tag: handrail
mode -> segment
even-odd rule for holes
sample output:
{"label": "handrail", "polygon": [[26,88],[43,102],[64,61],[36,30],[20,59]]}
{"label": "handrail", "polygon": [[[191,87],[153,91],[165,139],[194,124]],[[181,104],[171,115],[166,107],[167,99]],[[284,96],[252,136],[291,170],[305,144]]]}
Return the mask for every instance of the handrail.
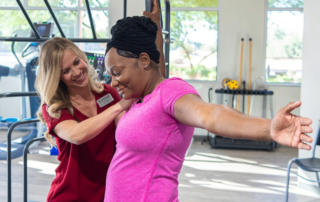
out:
{"label": "handrail", "polygon": [[0,95],[0,99],[2,98],[17,97],[34,97],[38,96],[37,92],[33,91],[31,92],[13,92],[1,93]]}
{"label": "handrail", "polygon": [[20,121],[14,122],[9,128],[7,134],[7,194],[8,202],[11,202],[12,198],[12,194],[11,190],[12,186],[11,174],[11,137],[13,130],[16,126],[24,124],[40,122],[40,119],[31,119],[33,120]]}
{"label": "handrail", "polygon": [[28,141],[26,145],[24,146],[23,155],[23,160],[24,174],[24,178],[23,189],[24,187],[23,198],[24,202],[25,202],[29,201],[27,200],[28,196],[27,191],[28,187],[27,184],[27,155],[29,148],[31,144],[38,141],[42,141],[45,140],[45,137],[37,137],[39,138],[34,138]]}
{"label": "handrail", "polygon": [[170,28],[171,14],[170,16],[171,9],[170,0],[164,0],[165,4],[165,31],[169,32],[166,34],[165,35],[165,57],[166,73],[166,78],[169,78],[169,67],[170,63],[169,61],[170,53],[169,55],[170,47],[170,42],[171,44],[170,35]]}
{"label": "handrail", "polygon": [[[44,42],[50,39],[51,38],[45,37],[40,38],[30,37],[0,37],[0,41],[7,41],[14,42],[12,41],[23,42]],[[67,38],[70,40],[76,43],[82,43],[80,42],[87,43],[107,43],[111,41],[111,39],[109,38],[99,38],[95,39],[85,38]]]}

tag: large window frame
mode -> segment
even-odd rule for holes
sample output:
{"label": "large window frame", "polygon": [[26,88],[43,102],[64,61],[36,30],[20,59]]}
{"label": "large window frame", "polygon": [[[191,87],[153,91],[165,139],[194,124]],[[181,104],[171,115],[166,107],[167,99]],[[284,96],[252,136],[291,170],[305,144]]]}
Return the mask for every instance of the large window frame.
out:
{"label": "large window frame", "polygon": [[274,86],[291,86],[296,87],[294,86],[300,87],[301,85],[301,83],[274,83],[268,82],[267,78],[268,74],[266,66],[267,64],[267,44],[268,30],[267,25],[268,27],[268,12],[271,11],[298,11],[303,12],[304,10],[304,8],[284,8],[286,7],[281,8],[269,7],[268,4],[268,0],[265,0],[265,18],[264,23],[265,21],[264,32],[265,36],[264,37],[264,56],[263,71],[264,81],[265,85]]}
{"label": "large window frame", "polygon": [[[52,5],[52,10],[55,11],[76,11],[78,12],[77,21],[77,27],[76,25],[77,32],[75,33],[75,37],[78,38],[80,38],[80,34],[79,36],[81,25],[81,14],[80,16],[81,11],[86,12],[87,10],[85,6],[81,6],[83,0],[77,0],[78,4],[77,6],[71,7],[63,7],[65,8],[57,7],[53,7]],[[21,2],[26,10],[41,10],[48,11],[48,8],[46,7],[29,6],[28,4],[28,0],[22,0]],[[0,6],[0,10],[21,10],[18,5],[16,6]],[[110,9],[107,7],[90,7],[91,11],[104,11]]]}
{"label": "large window frame", "polygon": [[207,80],[189,79],[183,79],[188,82],[199,83],[218,83],[219,77],[219,45],[220,33],[219,28],[220,22],[219,24],[220,18],[220,0],[219,1],[218,7],[173,7],[172,5],[171,10],[171,12],[184,11],[196,11],[194,12],[201,11],[216,11],[218,14],[217,37],[217,57],[216,80]]}

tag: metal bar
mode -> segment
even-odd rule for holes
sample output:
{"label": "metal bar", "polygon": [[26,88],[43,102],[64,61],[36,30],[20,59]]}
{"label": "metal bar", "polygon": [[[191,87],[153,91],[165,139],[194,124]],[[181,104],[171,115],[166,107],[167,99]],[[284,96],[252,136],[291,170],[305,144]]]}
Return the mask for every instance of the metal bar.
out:
{"label": "metal bar", "polygon": [[169,32],[165,30],[162,30],[162,34],[169,34]]}
{"label": "metal bar", "polygon": [[15,97],[27,97],[31,96],[33,97],[38,96],[37,92],[11,92],[7,93],[2,93],[0,94],[0,98]]}
{"label": "metal bar", "polygon": [[[86,11],[86,8],[84,7],[53,7],[52,9],[55,11],[76,11],[81,10]],[[28,7],[24,9],[27,10],[43,10],[47,11],[47,8],[45,7],[37,7],[31,6],[33,7]],[[19,10],[21,9],[17,6],[18,7],[8,7],[4,6],[6,7],[0,7],[0,10]],[[98,11],[104,11],[108,9],[108,7],[95,7],[90,9],[93,11],[93,10]]]}
{"label": "metal bar", "polygon": [[33,24],[31,20],[23,6],[20,1],[21,0],[16,0],[20,8],[29,24],[33,31],[36,37],[36,38],[41,39],[41,37],[38,32],[34,25]]}
{"label": "metal bar", "polygon": [[170,42],[171,44],[170,35],[170,20],[171,22],[170,16],[171,8],[170,4],[170,0],[165,0],[165,30],[168,31],[168,34],[165,35],[165,51],[164,56],[165,54],[166,71],[166,78],[169,78],[169,70],[170,64],[169,60],[170,54]]}
{"label": "metal bar", "polygon": [[24,181],[23,186],[24,190],[23,194],[24,202],[27,202],[27,197],[28,199],[27,192],[28,187],[27,184],[27,155],[29,148],[31,144],[38,141],[42,141],[45,140],[45,137],[41,137],[37,138],[34,138],[28,141],[26,145],[24,146],[23,155],[23,159],[24,175]]}
{"label": "metal bar", "polygon": [[39,119],[33,119],[31,120],[22,121],[14,122],[9,128],[7,134],[7,196],[8,202],[10,202],[12,201],[11,182],[11,135],[13,131],[13,130],[16,126],[24,124],[31,123],[39,122],[41,120]]}
{"label": "metal bar", "polygon": [[55,15],[48,1],[49,0],[44,0],[45,3],[55,23],[56,24],[59,31],[62,37],[65,38],[65,35]]}
{"label": "metal bar", "polygon": [[123,7],[124,5],[123,10],[123,18],[126,18],[127,16],[127,0],[124,0],[123,3]]}
{"label": "metal bar", "polygon": [[[50,39],[51,38],[42,38],[38,39],[34,37],[15,37],[17,38],[11,37],[0,37],[0,41],[8,41],[29,42],[44,42]],[[112,40],[108,38],[102,39],[95,39],[77,38],[67,38],[70,40],[74,42],[93,43],[107,43],[111,41]]]}
{"label": "metal bar", "polygon": [[273,95],[270,95],[270,108],[271,120],[274,116],[273,107]]}
{"label": "metal bar", "polygon": [[90,10],[89,0],[85,0],[88,14],[89,19],[90,23],[93,36],[94,39],[98,39],[97,38],[95,30],[94,23],[92,17],[91,8]]}

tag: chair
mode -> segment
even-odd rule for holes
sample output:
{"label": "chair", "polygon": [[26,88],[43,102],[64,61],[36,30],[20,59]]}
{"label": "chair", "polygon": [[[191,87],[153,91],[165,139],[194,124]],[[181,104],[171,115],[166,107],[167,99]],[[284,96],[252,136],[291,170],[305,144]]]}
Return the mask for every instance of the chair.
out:
{"label": "chair", "polygon": [[[315,154],[316,146],[319,145],[320,145],[320,137],[319,139],[320,133],[320,122],[318,132],[315,143],[312,150],[312,157],[310,158],[295,158],[289,161],[288,166],[287,176],[286,193],[286,202],[288,202],[289,192],[289,187],[290,173],[296,174],[297,176],[302,178],[310,182],[317,182],[318,184],[319,190],[320,188],[320,183],[319,179],[318,172],[320,172],[320,160],[319,158],[315,158]],[[315,172],[317,181],[306,179],[296,173],[292,172],[290,172],[290,169],[293,162],[297,164],[298,167],[306,171],[313,172]]]}

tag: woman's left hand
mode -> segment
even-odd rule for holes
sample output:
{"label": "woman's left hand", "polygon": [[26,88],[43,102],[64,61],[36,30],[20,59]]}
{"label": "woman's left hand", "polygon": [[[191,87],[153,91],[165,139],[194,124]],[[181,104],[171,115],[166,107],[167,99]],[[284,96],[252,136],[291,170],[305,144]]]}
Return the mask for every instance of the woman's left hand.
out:
{"label": "woman's left hand", "polygon": [[293,110],[301,106],[301,102],[299,100],[298,102],[290,103],[286,106],[281,109],[272,120],[271,125],[270,133],[273,140],[281,144],[306,150],[310,150],[311,146],[303,142],[312,143],[312,138],[305,133],[312,133],[313,129],[310,127],[312,120],[305,117],[301,117],[291,114]]}
{"label": "woman's left hand", "polygon": [[158,1],[157,0],[153,0],[153,5],[152,12],[150,13],[146,11],[143,11],[143,15],[147,17],[151,18],[151,20],[157,24],[159,27],[161,18],[160,9],[160,8],[158,4]]}

